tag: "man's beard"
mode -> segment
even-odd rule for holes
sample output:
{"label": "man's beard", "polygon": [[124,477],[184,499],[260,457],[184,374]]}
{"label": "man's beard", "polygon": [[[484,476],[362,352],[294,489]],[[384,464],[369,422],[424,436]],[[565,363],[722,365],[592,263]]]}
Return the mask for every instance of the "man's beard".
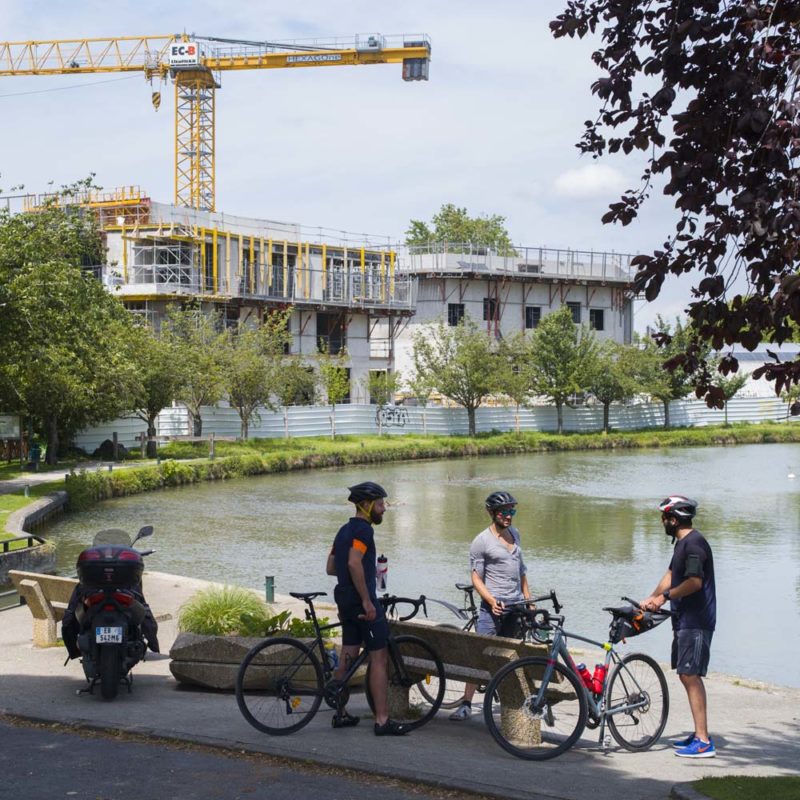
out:
{"label": "man's beard", "polygon": [[382,522],[383,514],[378,515],[374,512],[370,512],[370,520],[373,525],[380,525]]}

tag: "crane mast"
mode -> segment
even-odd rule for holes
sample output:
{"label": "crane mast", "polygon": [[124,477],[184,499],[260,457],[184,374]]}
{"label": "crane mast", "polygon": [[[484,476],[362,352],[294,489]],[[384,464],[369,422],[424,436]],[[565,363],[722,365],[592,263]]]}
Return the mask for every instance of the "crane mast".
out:
{"label": "crane mast", "polygon": [[[429,38],[423,35],[385,37],[378,34],[358,35],[351,39],[326,39],[285,42],[261,42],[175,34],[176,35],[11,42],[0,42],[0,77],[71,75],[94,73],[142,72],[148,81],[172,79],[174,86],[174,189],[176,205],[214,211],[216,190],[215,137],[216,91],[221,85],[216,73],[249,69],[277,69],[401,63],[403,81],[427,80],[431,50]],[[160,102],[160,92],[154,90],[152,98],[156,109]]]}

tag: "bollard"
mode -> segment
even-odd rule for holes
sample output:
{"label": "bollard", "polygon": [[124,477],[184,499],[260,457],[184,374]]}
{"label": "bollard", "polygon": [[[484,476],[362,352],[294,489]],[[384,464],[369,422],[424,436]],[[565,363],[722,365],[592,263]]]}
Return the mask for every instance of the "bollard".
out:
{"label": "bollard", "polygon": [[108,472],[112,472],[113,470],[113,466],[114,465],[110,464],[108,466]]}
{"label": "bollard", "polygon": [[30,495],[30,486],[26,484],[24,488],[24,495],[25,497],[29,497]]}
{"label": "bollard", "polygon": [[274,603],[274,576],[265,576],[265,597],[267,603]]}
{"label": "bollard", "polygon": [[209,436],[210,449],[209,456],[210,460],[215,460],[215,435],[212,431]]}

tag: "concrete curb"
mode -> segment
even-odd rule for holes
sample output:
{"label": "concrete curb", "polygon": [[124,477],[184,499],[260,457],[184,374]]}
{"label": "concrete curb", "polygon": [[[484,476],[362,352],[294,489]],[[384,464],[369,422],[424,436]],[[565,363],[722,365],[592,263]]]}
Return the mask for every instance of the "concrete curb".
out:
{"label": "concrete curb", "polygon": [[29,504],[9,515],[6,525],[6,531],[14,536],[23,536],[31,532],[30,527],[41,525],[53,515],[61,513],[68,501],[68,493],[63,490],[57,490],[42,498],[35,499]]}
{"label": "concrete curb", "polygon": [[708,796],[697,791],[690,782],[684,782],[673,785],[671,789],[669,797],[673,800],[708,800]]}

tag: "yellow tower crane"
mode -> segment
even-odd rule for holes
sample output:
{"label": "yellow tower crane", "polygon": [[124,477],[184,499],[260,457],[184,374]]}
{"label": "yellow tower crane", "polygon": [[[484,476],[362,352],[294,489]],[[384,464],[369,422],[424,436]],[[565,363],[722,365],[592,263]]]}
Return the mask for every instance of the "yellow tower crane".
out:
{"label": "yellow tower crane", "polygon": [[[292,68],[402,63],[402,78],[407,81],[427,80],[431,48],[425,35],[384,37],[378,34],[358,35],[351,39],[312,40],[292,42],[261,42],[177,34],[176,35],[14,42],[0,42],[0,77],[129,72],[142,72],[147,80],[171,78],[175,87],[175,127],[174,189],[176,205],[215,211],[215,90],[220,88],[219,73],[232,70]],[[152,97],[155,108],[160,104],[160,92],[154,91]]]}

